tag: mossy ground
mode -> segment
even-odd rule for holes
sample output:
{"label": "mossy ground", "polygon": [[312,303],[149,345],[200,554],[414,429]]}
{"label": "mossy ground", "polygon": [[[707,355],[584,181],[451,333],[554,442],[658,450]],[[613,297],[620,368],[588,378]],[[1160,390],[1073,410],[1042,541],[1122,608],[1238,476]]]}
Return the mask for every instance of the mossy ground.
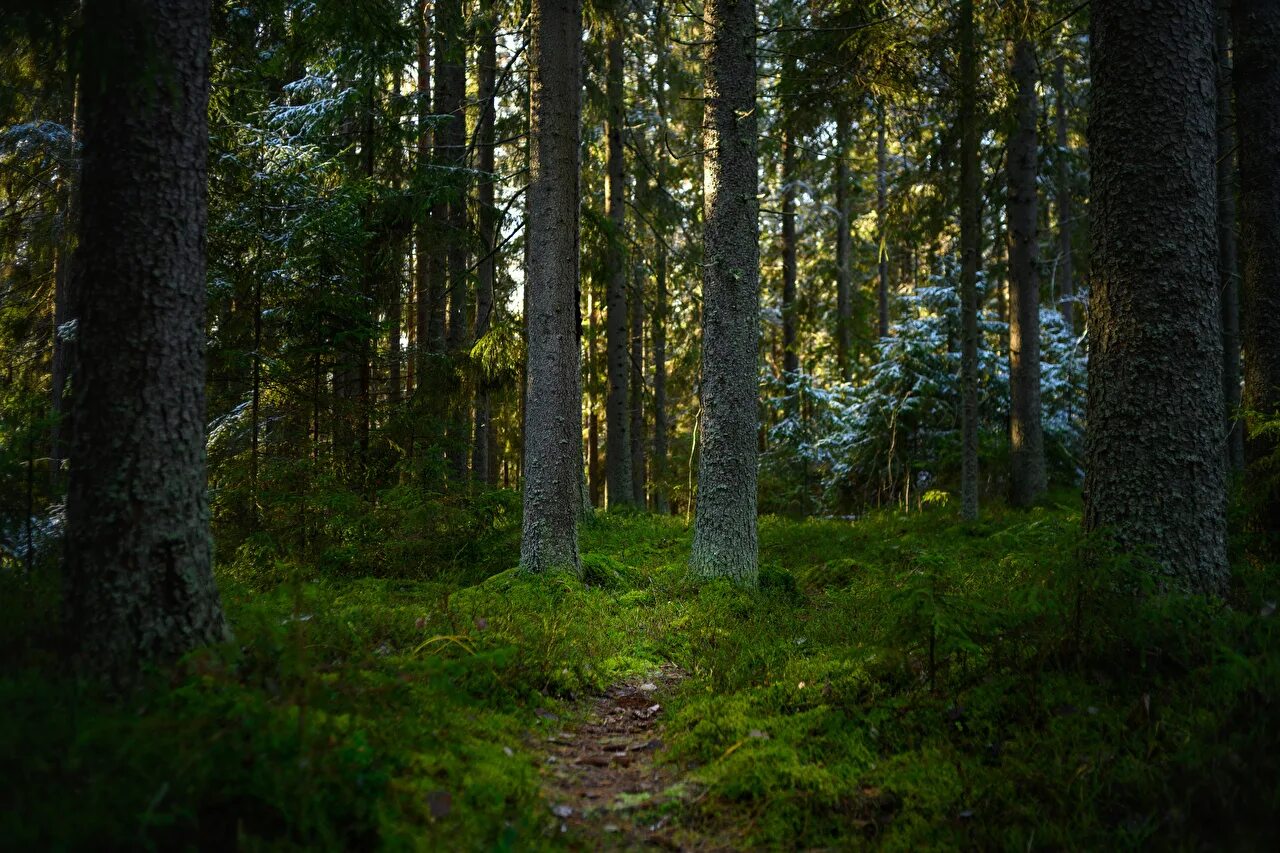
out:
{"label": "mossy ground", "polygon": [[260,541],[246,543],[220,568],[220,583],[237,638],[233,645],[196,653],[126,702],[112,702],[67,679],[55,678],[41,637],[54,600],[41,582],[6,579],[6,659],[0,683],[0,839],[13,848],[226,848],[555,849],[565,845],[540,794],[538,734],[564,726],[595,691],[670,661],[688,674],[666,702],[663,754],[690,795],[663,801],[668,819],[726,847],[1061,848],[1267,846],[1280,829],[1280,634],[1273,612],[1280,588],[1274,571],[1240,556],[1230,603],[1143,594],[1140,573],[1081,536],[1072,498],[1024,514],[994,510],[979,524],[960,524],[946,508],[844,521],[761,520],[762,589],[690,583],[684,573],[691,533],[682,520],[639,514],[605,514],[581,530],[587,580],[527,577],[512,570],[518,541],[515,504],[499,496],[480,506],[451,508],[457,535],[411,535],[426,507],[390,501],[325,554],[294,561]]}

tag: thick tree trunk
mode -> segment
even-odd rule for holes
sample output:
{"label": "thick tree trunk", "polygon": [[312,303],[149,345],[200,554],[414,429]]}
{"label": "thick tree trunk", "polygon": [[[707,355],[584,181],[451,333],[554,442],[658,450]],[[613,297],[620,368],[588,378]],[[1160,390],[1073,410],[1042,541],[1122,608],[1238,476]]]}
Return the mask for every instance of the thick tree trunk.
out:
{"label": "thick tree trunk", "polygon": [[[1280,59],[1276,53],[1280,38],[1280,7],[1272,0],[1235,0],[1233,8],[1233,44],[1241,179],[1240,244],[1243,276],[1239,299],[1242,328],[1244,390],[1243,407],[1252,414],[1247,424],[1251,433],[1260,418],[1273,420],[1280,415]],[[1274,459],[1280,445],[1273,432],[1268,436],[1253,435],[1246,442],[1246,490],[1255,527],[1267,536],[1273,546],[1280,542],[1280,474],[1262,464],[1263,459]]]}
{"label": "thick tree trunk", "polygon": [[877,131],[876,214],[878,269],[877,303],[878,311],[878,335],[882,338],[889,335],[889,267],[887,245],[888,174],[886,128],[886,111],[881,106],[878,111]]}
{"label": "thick tree trunk", "polygon": [[1084,521],[1089,531],[1108,531],[1125,547],[1154,560],[1163,585],[1220,593],[1227,583],[1220,321],[1217,275],[1213,0],[1155,0],[1142,8],[1113,0],[1092,6],[1092,102],[1090,116],[1092,273],[1089,312],[1089,386]]}
{"label": "thick tree trunk", "polygon": [[576,539],[582,476],[581,403],[578,288],[579,276],[579,157],[581,113],[582,0],[533,0],[530,16],[531,45],[530,182],[528,193],[528,253],[525,301],[528,345],[524,448],[522,568],[534,572],[561,570],[581,572]]}
{"label": "thick tree trunk", "polygon": [[1010,379],[1011,505],[1027,508],[1045,493],[1047,486],[1041,414],[1040,365],[1038,213],[1037,62],[1032,38],[1033,29],[1031,4],[1026,0],[1011,0],[1009,9],[1015,38],[1011,71],[1016,97],[1014,104],[1015,129],[1008,145],[1008,199],[1007,203],[1010,286]]}
{"label": "thick tree trunk", "polygon": [[1230,46],[1230,0],[1219,0],[1216,31],[1218,133],[1217,141],[1219,283],[1220,288],[1223,347],[1223,377],[1226,435],[1226,459],[1228,471],[1236,474],[1244,469],[1243,425],[1238,416],[1241,404],[1241,363],[1236,205],[1237,179]]}
{"label": "thick tree trunk", "polygon": [[131,681],[147,662],[172,660],[196,646],[229,638],[212,572],[206,477],[204,399],[206,169],[210,47],[210,6],[199,0],[87,0],[83,10],[86,31],[96,35],[85,43],[83,102],[83,178],[79,245],[74,262],[73,302],[79,357],[72,402],[72,438],[65,568],[66,641],[78,666],[121,684]]}
{"label": "thick tree trunk", "polygon": [[851,247],[848,155],[848,128],[849,120],[842,109],[836,123],[835,180],[836,212],[836,242],[837,324],[836,334],[837,352],[837,364],[841,379],[848,382],[852,377],[852,251]]}
{"label": "thick tree trunk", "polygon": [[1072,204],[1070,180],[1066,81],[1065,76],[1065,56],[1058,56],[1054,70],[1055,111],[1056,173],[1055,202],[1057,209],[1057,222],[1058,258],[1055,276],[1059,301],[1059,309],[1067,329],[1074,332],[1076,314],[1074,273],[1072,253]]}
{"label": "thick tree trunk", "polygon": [[[477,58],[477,87],[480,94],[480,114],[475,131],[478,137],[478,167],[481,174],[477,191],[478,220],[481,257],[477,272],[475,336],[478,340],[488,333],[493,319],[497,262],[497,214],[494,195],[496,139],[495,133],[496,35],[497,22],[493,0],[481,0],[482,36]],[[496,485],[496,467],[490,453],[492,435],[490,390],[485,380],[481,377],[477,382],[475,398],[475,429],[472,462],[473,476],[477,482],[490,486]]]}
{"label": "thick tree trunk", "polygon": [[695,529],[690,562],[691,573],[704,577],[726,577],[740,584],[754,585],[758,579],[757,474],[759,282],[756,127],[755,0],[709,0],[705,8],[703,170],[705,264],[703,281],[701,402],[702,418]]}
{"label": "thick tree trunk", "polygon": [[608,390],[606,401],[606,444],[605,457],[608,506],[629,505],[633,503],[629,414],[628,289],[623,231],[625,226],[625,167],[622,135],[624,118],[623,50],[621,24],[615,20],[607,26],[607,65],[606,96],[608,104],[607,122],[606,217],[609,223],[606,263],[606,338]]}
{"label": "thick tree trunk", "polygon": [[797,256],[795,214],[795,146],[790,130],[784,130],[782,144],[782,169],[781,173],[782,195],[781,205],[783,282],[781,307],[783,343],[783,366],[784,379],[789,382],[794,380],[799,369],[798,347],[797,280]]}
{"label": "thick tree trunk", "polygon": [[981,220],[980,201],[980,166],[978,158],[977,87],[977,62],[974,27],[973,0],[961,0],[960,11],[960,235],[961,257],[961,392],[962,396],[961,427],[961,517],[969,521],[978,518],[978,451],[979,447],[977,281],[980,259]]}

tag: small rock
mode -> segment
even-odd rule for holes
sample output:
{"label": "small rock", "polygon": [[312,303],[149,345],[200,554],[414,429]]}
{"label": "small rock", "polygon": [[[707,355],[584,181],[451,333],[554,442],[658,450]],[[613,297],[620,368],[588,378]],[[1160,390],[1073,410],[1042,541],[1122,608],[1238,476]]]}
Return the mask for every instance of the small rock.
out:
{"label": "small rock", "polygon": [[508,746],[504,746],[503,749],[505,755],[511,758],[514,754],[513,750]]}
{"label": "small rock", "polygon": [[748,732],[748,737],[754,739],[769,740],[770,736],[768,733],[758,729],[754,729]]}
{"label": "small rock", "polygon": [[428,809],[432,818],[437,819],[445,817],[451,812],[452,804],[452,797],[450,793],[446,791],[434,791],[427,794]]}
{"label": "small rock", "polygon": [[[567,818],[573,815],[573,808],[564,804],[558,804],[551,807],[551,809],[554,815],[561,818]],[[562,825],[562,832],[563,830],[563,823]]]}
{"label": "small rock", "polygon": [[652,692],[657,690],[657,685],[652,682],[647,682],[639,686],[640,691]]}
{"label": "small rock", "polygon": [[607,833],[616,833],[620,832],[620,827],[617,825],[612,823],[604,824],[603,831]]}

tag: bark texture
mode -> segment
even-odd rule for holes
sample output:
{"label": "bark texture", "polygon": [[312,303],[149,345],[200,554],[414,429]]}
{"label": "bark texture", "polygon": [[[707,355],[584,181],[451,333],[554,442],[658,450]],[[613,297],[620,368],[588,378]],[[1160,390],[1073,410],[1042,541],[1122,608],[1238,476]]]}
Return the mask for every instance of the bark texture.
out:
{"label": "bark texture", "polygon": [[625,166],[622,133],[624,120],[623,63],[622,33],[618,21],[613,21],[607,27],[606,99],[608,103],[607,138],[606,212],[609,228],[606,264],[606,340],[608,389],[606,399],[606,442],[605,455],[607,500],[609,506],[633,505],[628,383],[630,372],[628,345],[629,324],[628,309],[628,287],[623,232],[625,225]]}
{"label": "bark texture", "polygon": [[695,529],[690,562],[691,574],[703,577],[726,577],[740,584],[754,585],[758,580],[757,477],[759,285],[754,0],[709,0],[705,8],[703,170],[705,264],[703,281],[702,342],[702,419]]}
{"label": "bark texture", "polygon": [[981,221],[978,146],[979,132],[976,113],[977,65],[973,8],[973,0],[961,0],[960,9],[960,236],[961,258],[961,394],[961,515],[966,521],[978,518],[978,452],[979,448],[977,282],[980,259]]}
{"label": "bark texture", "polygon": [[[1280,5],[1272,0],[1235,0],[1233,8],[1234,69],[1237,103],[1241,188],[1240,206],[1241,304],[1244,390],[1244,410],[1273,421],[1280,413],[1280,53]],[[1246,491],[1254,525],[1275,544],[1280,541],[1280,471],[1262,462],[1274,458],[1280,444],[1273,433],[1268,436],[1251,436],[1246,443]],[[1251,416],[1247,432],[1252,432],[1257,419]]]}
{"label": "bark texture", "polygon": [[1090,114],[1092,275],[1089,308],[1089,384],[1084,515],[1086,530],[1108,530],[1123,546],[1153,559],[1163,585],[1215,593],[1224,591],[1227,579],[1220,325],[1216,226],[1214,0],[1154,0],[1141,7],[1112,0],[1092,6],[1092,101]]}
{"label": "bark texture", "polygon": [[1011,505],[1027,508],[1045,493],[1047,486],[1041,411],[1040,366],[1038,211],[1037,63],[1031,30],[1031,8],[1027,0],[1011,0],[1009,7],[1014,35],[1011,74],[1015,91],[1015,128],[1008,144],[1008,195],[1007,202],[1010,290],[1010,375]]}
{"label": "bark texture", "polygon": [[579,338],[579,159],[581,111],[582,0],[533,0],[530,16],[531,45],[530,170],[526,290],[527,375],[524,425],[522,567],[530,572],[581,571],[576,540],[582,481],[581,395]]}
{"label": "bark texture", "polygon": [[77,373],[74,381],[65,569],[67,638],[70,655],[81,667],[121,684],[132,680],[147,663],[170,661],[199,645],[229,638],[212,573],[204,430],[204,345],[207,112],[209,85],[210,11],[201,0],[88,0],[83,9],[86,31],[97,35],[85,43],[83,74],[83,162],[79,244],[73,264],[73,311],[77,324]]}

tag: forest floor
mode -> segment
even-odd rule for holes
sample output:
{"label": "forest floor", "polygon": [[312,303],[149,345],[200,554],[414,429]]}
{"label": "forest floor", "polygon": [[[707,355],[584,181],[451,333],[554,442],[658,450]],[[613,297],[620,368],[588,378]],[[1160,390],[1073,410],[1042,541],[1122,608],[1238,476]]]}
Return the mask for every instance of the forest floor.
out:
{"label": "forest floor", "polygon": [[1237,552],[1232,596],[1226,603],[1144,592],[1141,567],[1080,535],[1077,498],[1068,494],[1027,513],[988,507],[980,523],[961,523],[949,508],[874,513],[856,521],[761,519],[761,585],[756,591],[686,578],[690,531],[683,518],[606,513],[581,529],[584,577],[530,577],[510,568],[518,546],[519,496],[500,493],[471,501],[427,502],[407,488],[369,508],[358,500],[330,502],[323,532],[297,542],[293,511],[251,537],[222,533],[219,580],[236,641],[194,654],[123,703],[52,673],[56,577],[0,577],[0,839],[17,849],[314,849],[501,850],[827,848],[967,848],[1264,847],[1280,828],[1280,571]]}
{"label": "forest floor", "polygon": [[[543,794],[553,816],[549,834],[560,833],[568,846],[582,849],[656,847],[671,849],[705,849],[705,845],[679,834],[669,815],[655,814],[654,810],[689,795],[688,783],[680,782],[673,766],[653,760],[663,747],[658,726],[663,708],[658,700],[685,676],[680,669],[670,664],[612,685],[593,701],[585,720],[545,737],[547,754],[543,771]],[[535,742],[532,746],[535,753],[544,745]]]}

